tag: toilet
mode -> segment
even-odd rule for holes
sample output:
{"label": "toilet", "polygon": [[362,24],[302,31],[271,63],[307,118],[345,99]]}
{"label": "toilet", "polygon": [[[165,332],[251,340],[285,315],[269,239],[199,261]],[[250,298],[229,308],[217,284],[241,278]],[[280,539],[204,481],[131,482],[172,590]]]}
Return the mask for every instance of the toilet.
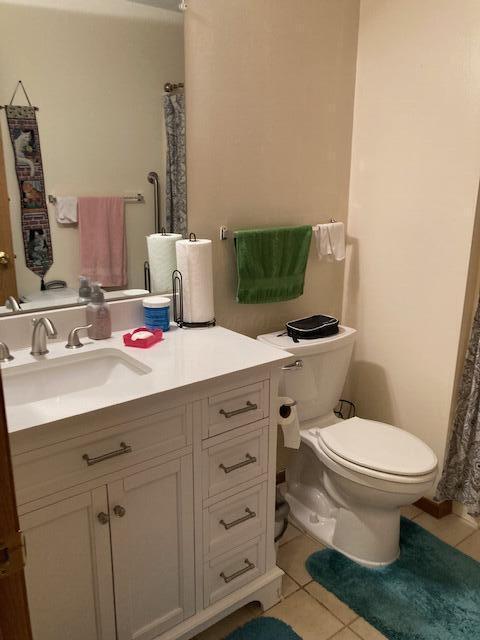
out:
{"label": "toilet", "polygon": [[339,333],[331,337],[295,342],[288,336],[279,331],[258,336],[258,340],[291,353],[296,359],[283,367],[279,394],[296,400],[301,433],[301,443],[298,452],[293,453],[287,469],[285,497],[290,506],[294,522],[313,537],[362,565],[376,567],[388,565],[399,557],[400,508],[412,504],[432,487],[436,477],[438,462],[434,453],[422,440],[402,429],[383,423],[356,417],[345,420],[338,419],[334,413],[347,375],[357,330],[340,325]]}

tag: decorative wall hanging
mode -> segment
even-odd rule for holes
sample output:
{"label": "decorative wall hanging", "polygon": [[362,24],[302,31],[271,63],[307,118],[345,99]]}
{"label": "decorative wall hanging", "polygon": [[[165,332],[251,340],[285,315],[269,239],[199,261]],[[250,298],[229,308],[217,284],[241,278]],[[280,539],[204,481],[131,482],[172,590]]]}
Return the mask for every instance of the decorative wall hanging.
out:
{"label": "decorative wall hanging", "polygon": [[[20,192],[21,210],[21,221],[26,263],[27,267],[41,278],[41,289],[45,289],[44,278],[53,263],[53,255],[48,212],[46,204],[44,178],[39,136],[36,114],[37,108],[32,106],[21,80],[19,81],[9,104],[5,106],[8,126],[14,152],[16,172]],[[21,87],[28,102],[28,106],[17,106],[12,104],[19,87]]]}

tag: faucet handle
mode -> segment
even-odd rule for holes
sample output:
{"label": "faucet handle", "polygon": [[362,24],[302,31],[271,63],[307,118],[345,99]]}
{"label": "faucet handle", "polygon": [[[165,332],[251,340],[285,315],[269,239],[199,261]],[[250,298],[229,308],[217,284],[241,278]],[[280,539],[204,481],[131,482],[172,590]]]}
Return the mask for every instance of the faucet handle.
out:
{"label": "faucet handle", "polygon": [[5,307],[9,309],[13,312],[17,312],[22,310],[20,305],[16,298],[13,296],[8,296],[5,301]]}
{"label": "faucet handle", "polygon": [[69,333],[67,341],[65,348],[70,349],[77,349],[83,347],[84,345],[80,340],[78,335],[79,331],[83,330],[87,330],[92,327],[92,324],[87,324],[89,325],[74,327]]}
{"label": "faucet handle", "polygon": [[0,363],[6,363],[12,361],[15,357],[11,355],[8,347],[4,342],[0,342]]}

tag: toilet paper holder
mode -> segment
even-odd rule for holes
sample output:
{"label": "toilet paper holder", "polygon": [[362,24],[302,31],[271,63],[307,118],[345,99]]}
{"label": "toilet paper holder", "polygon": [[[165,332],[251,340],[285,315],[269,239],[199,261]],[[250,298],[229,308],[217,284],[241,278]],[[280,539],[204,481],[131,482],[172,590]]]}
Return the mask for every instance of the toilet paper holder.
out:
{"label": "toilet paper holder", "polygon": [[292,408],[296,406],[298,401],[294,400],[290,401],[292,402],[282,402],[282,403],[279,407],[279,413],[282,418],[288,418],[290,415]]}
{"label": "toilet paper holder", "polygon": [[215,318],[209,321],[201,322],[188,322],[184,321],[183,300],[183,280],[182,273],[177,269],[172,272],[173,309],[173,321],[181,328],[198,328],[215,326],[216,322]]}

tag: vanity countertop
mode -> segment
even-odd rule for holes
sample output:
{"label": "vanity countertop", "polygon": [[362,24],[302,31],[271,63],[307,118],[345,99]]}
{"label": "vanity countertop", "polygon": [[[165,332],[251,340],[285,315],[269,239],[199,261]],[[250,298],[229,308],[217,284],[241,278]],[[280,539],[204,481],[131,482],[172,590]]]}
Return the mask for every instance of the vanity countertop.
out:
{"label": "vanity countertop", "polygon": [[[291,355],[219,326],[206,329],[181,330],[172,324],[170,331],[165,333],[163,341],[148,349],[124,347],[122,337],[125,331],[115,332],[109,340],[97,341],[81,338],[85,346],[77,351],[65,350],[65,340],[48,343],[49,354],[36,358],[30,355],[30,348],[14,351],[15,359],[10,363],[1,365],[2,371],[11,370],[4,379],[8,431],[12,433],[127,402],[177,389],[183,389],[199,383],[262,366],[281,364],[291,359]],[[127,376],[124,382],[116,372],[115,381],[79,390],[69,390],[65,393],[52,389],[46,389],[46,397],[36,401],[34,390],[29,390],[27,383],[22,391],[22,399],[9,402],[9,389],[8,378],[12,379],[22,369],[38,373],[38,367],[45,368],[67,362],[66,357],[73,363],[76,357],[85,364],[90,361],[93,368],[102,349],[107,356],[116,353],[134,359],[142,369],[141,375]],[[94,375],[102,376],[99,370]]]}

